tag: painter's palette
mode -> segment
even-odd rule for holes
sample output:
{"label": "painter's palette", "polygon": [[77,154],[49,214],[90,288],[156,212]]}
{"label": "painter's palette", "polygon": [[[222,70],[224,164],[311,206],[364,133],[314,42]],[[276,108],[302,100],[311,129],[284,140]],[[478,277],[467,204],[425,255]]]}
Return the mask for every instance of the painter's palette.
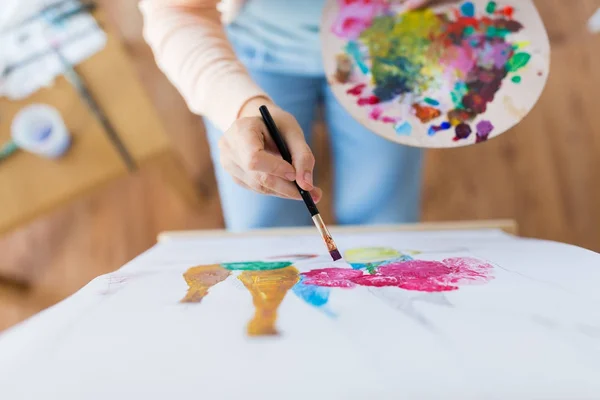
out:
{"label": "painter's palette", "polygon": [[392,141],[419,147],[455,147],[483,142],[508,130],[522,120],[533,107],[541,94],[548,76],[550,45],[544,25],[533,3],[529,0],[488,1],[479,0],[435,6],[420,10],[406,11],[401,2],[391,2],[387,0],[329,0],[324,12],[323,27],[323,52],[325,69],[334,94],[351,115],[372,131]]}

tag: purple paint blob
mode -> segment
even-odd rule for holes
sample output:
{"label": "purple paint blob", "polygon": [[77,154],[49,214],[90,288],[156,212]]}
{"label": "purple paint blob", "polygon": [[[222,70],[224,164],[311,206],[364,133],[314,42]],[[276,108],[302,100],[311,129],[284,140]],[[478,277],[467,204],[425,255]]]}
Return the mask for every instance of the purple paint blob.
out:
{"label": "purple paint blob", "polygon": [[471,128],[468,124],[464,123],[460,123],[455,127],[455,131],[456,137],[455,135],[455,140],[465,139],[469,137],[472,132]]}
{"label": "purple paint blob", "polygon": [[494,127],[490,121],[486,120],[481,120],[476,126],[477,133],[476,134],[476,143],[478,143],[484,141],[488,139],[490,133],[493,131]]}

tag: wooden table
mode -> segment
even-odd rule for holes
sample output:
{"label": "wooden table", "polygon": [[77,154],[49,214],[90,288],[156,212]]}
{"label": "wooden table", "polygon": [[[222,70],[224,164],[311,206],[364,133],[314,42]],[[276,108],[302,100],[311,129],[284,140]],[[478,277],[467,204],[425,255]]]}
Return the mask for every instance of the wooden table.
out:
{"label": "wooden table", "polygon": [[[128,173],[126,166],[100,124],[82,101],[74,88],[61,76],[52,87],[40,90],[28,98],[21,101],[10,101],[4,98],[0,99],[0,143],[6,142],[10,136],[10,124],[15,114],[25,105],[33,103],[46,103],[55,107],[60,111],[73,137],[73,145],[65,157],[55,161],[49,160],[24,152],[19,152],[0,163],[0,235],[28,222],[97,188],[110,181]],[[158,118],[119,39],[106,23],[103,12],[97,12],[95,16],[108,34],[107,46],[100,52],[76,67],[93,96],[114,126],[128,151],[135,160],[138,167],[149,165],[156,167],[181,194],[192,203],[197,203],[198,197],[191,181],[182,167]]]}
{"label": "wooden table", "polygon": [[[497,229],[513,235],[518,235],[518,227],[516,221],[508,219],[492,220],[449,222],[403,224],[372,226],[330,226],[328,228],[333,236],[337,233],[357,233],[380,232],[405,231],[430,231],[453,230]],[[276,236],[308,234],[312,233],[317,234],[314,227],[301,227],[299,228],[277,228],[253,230],[239,233],[229,232],[222,230],[201,230],[179,231],[171,231],[160,233],[157,238],[158,242],[166,241],[181,238],[210,237],[227,236]]]}

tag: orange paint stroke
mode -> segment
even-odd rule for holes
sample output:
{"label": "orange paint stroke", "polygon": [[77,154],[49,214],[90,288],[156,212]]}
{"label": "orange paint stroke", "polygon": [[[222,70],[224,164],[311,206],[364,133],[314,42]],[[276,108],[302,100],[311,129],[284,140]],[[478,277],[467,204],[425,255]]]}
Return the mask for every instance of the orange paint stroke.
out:
{"label": "orange paint stroke", "polygon": [[416,115],[422,123],[426,123],[434,119],[435,119],[441,115],[441,111],[435,108],[428,106],[423,106],[415,102],[412,107]]}
{"label": "orange paint stroke", "polygon": [[280,269],[257,271],[244,271],[237,277],[246,287],[251,293],[255,310],[254,316],[247,326],[247,332],[249,336],[277,335],[278,333],[275,327],[277,316],[277,310],[287,293],[299,280],[299,271],[295,268],[291,266]]}
{"label": "orange paint stroke", "polygon": [[186,296],[180,301],[183,303],[199,303],[207,295],[210,288],[226,279],[231,273],[230,271],[217,264],[211,265],[199,266],[188,269],[183,275],[188,285],[188,290]]}

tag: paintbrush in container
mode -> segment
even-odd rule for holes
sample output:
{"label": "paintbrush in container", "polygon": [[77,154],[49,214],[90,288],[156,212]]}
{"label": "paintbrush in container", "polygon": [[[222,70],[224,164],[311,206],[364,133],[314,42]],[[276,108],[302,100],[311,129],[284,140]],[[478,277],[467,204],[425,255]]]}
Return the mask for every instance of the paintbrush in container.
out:
{"label": "paintbrush in container", "polygon": [[[342,258],[340,253],[320,214],[318,209],[309,192],[304,190],[294,181],[295,184],[300,194],[310,213],[314,223],[322,237],[333,260],[336,261]],[[292,164],[292,158],[286,144],[267,107],[263,105],[259,109],[268,131],[275,143],[284,160],[291,164]]]}

